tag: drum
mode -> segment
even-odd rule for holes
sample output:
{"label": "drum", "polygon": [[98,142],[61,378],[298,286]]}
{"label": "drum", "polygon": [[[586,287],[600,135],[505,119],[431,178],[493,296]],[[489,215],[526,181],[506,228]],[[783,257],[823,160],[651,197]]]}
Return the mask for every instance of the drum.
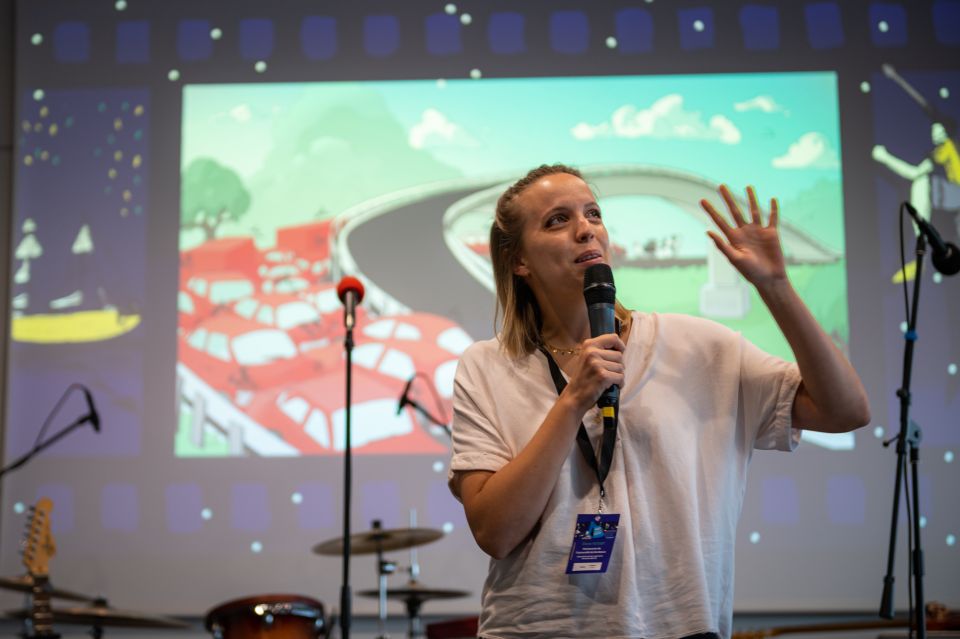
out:
{"label": "drum", "polygon": [[217,639],[317,639],[325,628],[323,605],[319,601],[299,595],[260,595],[229,601],[219,605],[209,611],[205,618],[205,627]]}

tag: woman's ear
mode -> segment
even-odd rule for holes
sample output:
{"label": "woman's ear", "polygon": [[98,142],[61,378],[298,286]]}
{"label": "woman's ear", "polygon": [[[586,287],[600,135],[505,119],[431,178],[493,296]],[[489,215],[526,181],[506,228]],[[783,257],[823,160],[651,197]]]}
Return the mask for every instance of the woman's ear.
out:
{"label": "woman's ear", "polygon": [[524,277],[529,276],[530,272],[524,260],[520,256],[516,260],[513,270],[514,274],[520,277]]}

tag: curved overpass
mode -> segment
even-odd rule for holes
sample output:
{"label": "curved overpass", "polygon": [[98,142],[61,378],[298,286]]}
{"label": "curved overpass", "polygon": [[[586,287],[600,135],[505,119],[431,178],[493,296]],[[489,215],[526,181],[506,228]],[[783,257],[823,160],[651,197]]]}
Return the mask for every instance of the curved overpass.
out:
{"label": "curved overpass", "polygon": [[[338,219],[339,231],[334,251],[335,276],[346,272],[360,277],[368,288],[367,304],[380,313],[402,313],[415,309],[447,316],[462,325],[476,340],[493,336],[492,280],[489,261],[468,248],[452,230],[468,215],[491,215],[498,196],[517,175],[513,174],[429,184],[381,196],[345,211]],[[718,184],[687,172],[642,165],[602,165],[582,168],[584,176],[601,197],[639,195],[663,198],[706,225],[709,221],[698,205],[701,198],[716,198]],[[780,217],[780,233],[786,255],[791,263],[831,263],[843,256]],[[742,287],[743,283],[724,259],[710,259],[716,250],[707,240],[711,285]],[[747,208],[746,201],[738,197],[741,207]]]}

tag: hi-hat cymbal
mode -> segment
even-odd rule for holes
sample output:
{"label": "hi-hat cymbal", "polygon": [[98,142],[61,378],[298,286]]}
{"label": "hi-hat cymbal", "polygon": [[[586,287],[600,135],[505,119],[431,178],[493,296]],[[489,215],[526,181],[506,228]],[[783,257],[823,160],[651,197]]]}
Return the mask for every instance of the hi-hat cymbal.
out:
{"label": "hi-hat cymbal", "polygon": [[[351,554],[369,554],[381,551],[389,551],[403,549],[421,545],[437,540],[443,536],[443,532],[438,530],[425,528],[385,529],[375,529],[350,536]],[[314,553],[322,555],[341,555],[343,550],[343,537],[338,537],[315,545],[312,549]]]}
{"label": "hi-hat cymbal", "polygon": [[[28,593],[32,593],[33,583],[33,578],[28,574],[15,577],[0,577],[0,589],[10,590]],[[89,603],[93,603],[96,598],[85,595],[54,587],[48,583],[44,590],[51,597]]]}
{"label": "hi-hat cymbal", "polygon": [[[58,609],[51,609],[52,619],[52,624],[77,625],[99,627],[125,627],[148,628],[185,629],[190,625],[177,619],[104,607],[95,606]],[[24,619],[30,617],[30,610],[17,610],[7,611],[7,617],[18,619]]]}
{"label": "hi-hat cymbal", "polygon": [[[428,588],[416,582],[412,582],[401,588],[389,588],[386,592],[386,596],[392,599],[396,599],[408,602],[414,601],[419,602],[435,599],[448,599],[469,596],[471,593],[467,591],[447,589]],[[359,592],[360,596],[375,598],[379,597],[379,590],[367,590]]]}

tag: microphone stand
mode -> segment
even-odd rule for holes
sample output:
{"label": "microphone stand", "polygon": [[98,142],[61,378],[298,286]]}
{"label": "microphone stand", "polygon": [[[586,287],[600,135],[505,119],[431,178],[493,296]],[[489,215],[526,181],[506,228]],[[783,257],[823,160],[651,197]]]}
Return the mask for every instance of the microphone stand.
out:
{"label": "microphone stand", "polygon": [[[34,446],[27,453],[0,470],[0,477],[24,465],[34,457],[47,448],[58,441],[77,428],[88,422],[94,424],[94,415],[91,411],[77,419],[54,435],[41,442],[35,442]],[[60,410],[68,396],[77,389],[85,389],[81,384],[73,383],[65,390],[43,423],[38,437],[42,437],[47,427],[53,418]]]}
{"label": "microphone stand", "polygon": [[34,457],[47,448],[64,437],[77,428],[91,421],[92,415],[88,414],[77,419],[54,435],[40,443],[35,445],[30,451],[4,468],[0,469],[0,477],[24,465]]}
{"label": "microphone stand", "polygon": [[448,424],[440,420],[431,414],[428,410],[415,400],[409,398],[409,397],[405,395],[402,399],[402,404],[410,406],[425,417],[429,421],[433,424],[442,428],[448,437],[452,437],[452,434]]}
{"label": "microphone stand", "polygon": [[915,605],[911,612],[918,639],[926,639],[925,607],[923,586],[924,564],[920,533],[920,508],[918,484],[918,466],[919,462],[918,445],[921,438],[920,427],[910,424],[909,409],[911,398],[910,388],[914,347],[917,338],[916,325],[923,261],[926,250],[926,237],[922,234],[917,237],[916,250],[916,269],[914,281],[913,296],[905,339],[902,385],[896,393],[900,401],[900,430],[895,439],[897,443],[897,463],[887,566],[879,615],[887,620],[894,617],[893,593],[895,552],[900,500],[901,484],[906,482],[904,474],[907,450],[909,450],[913,506],[910,523],[913,531],[914,548],[910,548]]}
{"label": "microphone stand", "polygon": [[342,560],[342,583],[340,597],[340,626],[342,639],[349,639],[349,634],[352,615],[352,598],[349,579],[349,565],[351,554],[351,539],[350,534],[351,506],[352,462],[351,435],[352,392],[352,352],[354,345],[352,321],[346,325],[344,344],[346,360],[345,438],[344,461],[343,543]]}

